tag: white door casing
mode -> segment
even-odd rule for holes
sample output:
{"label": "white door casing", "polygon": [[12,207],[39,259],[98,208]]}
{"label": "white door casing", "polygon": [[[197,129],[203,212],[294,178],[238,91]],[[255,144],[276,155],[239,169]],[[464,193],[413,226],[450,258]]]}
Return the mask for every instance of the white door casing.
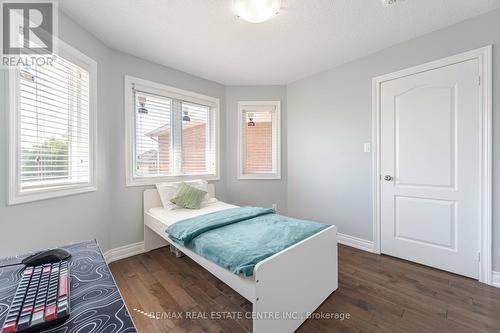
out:
{"label": "white door casing", "polygon": [[[374,239],[377,252],[391,255],[478,279],[486,283],[491,283],[491,70],[491,46],[374,79],[374,208]],[[393,179],[384,180],[386,175]]]}

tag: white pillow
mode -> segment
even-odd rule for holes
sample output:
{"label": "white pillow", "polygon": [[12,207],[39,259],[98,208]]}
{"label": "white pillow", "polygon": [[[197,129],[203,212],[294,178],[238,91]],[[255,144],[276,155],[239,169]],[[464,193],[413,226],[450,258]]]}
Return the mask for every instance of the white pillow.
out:
{"label": "white pillow", "polygon": [[156,184],[156,187],[160,197],[163,207],[167,209],[172,209],[175,205],[169,201],[176,195],[177,191],[177,187],[178,186],[173,183],[158,183],[160,184]]}
{"label": "white pillow", "polygon": [[[177,206],[169,201],[177,194],[178,188],[182,182],[172,182],[170,183],[159,183],[155,185],[157,189],[164,208],[169,209],[173,209]],[[184,181],[184,183],[199,189],[208,192],[201,204],[202,207],[218,201],[218,200],[211,195],[208,190],[208,183],[204,180],[199,179],[195,180]]]}

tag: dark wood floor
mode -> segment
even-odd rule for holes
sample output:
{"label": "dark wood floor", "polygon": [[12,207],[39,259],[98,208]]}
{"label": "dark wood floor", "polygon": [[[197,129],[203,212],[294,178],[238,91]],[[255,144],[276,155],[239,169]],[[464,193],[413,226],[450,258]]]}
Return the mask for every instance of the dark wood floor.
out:
{"label": "dark wood floor", "polygon": [[[297,332],[451,332],[455,333],[500,332],[500,289],[490,287],[469,279],[386,256],[379,256],[344,246],[339,246],[339,289],[328,298],[316,312],[350,314],[350,320],[319,319],[306,321]],[[112,263],[110,267],[129,309],[140,332],[251,332],[251,320],[215,319],[203,319],[214,311],[245,313],[252,310],[252,305],[238,294],[187,257],[178,259],[164,248]],[[158,313],[161,319],[148,318],[150,312]],[[192,319],[186,319],[186,313],[190,314]]]}

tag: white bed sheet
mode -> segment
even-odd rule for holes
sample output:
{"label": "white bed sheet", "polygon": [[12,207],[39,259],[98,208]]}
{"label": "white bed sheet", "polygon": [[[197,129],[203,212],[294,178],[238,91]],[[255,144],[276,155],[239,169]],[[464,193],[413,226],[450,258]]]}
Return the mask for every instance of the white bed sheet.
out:
{"label": "white bed sheet", "polygon": [[163,223],[167,226],[169,226],[177,222],[190,218],[226,209],[238,207],[221,201],[217,201],[217,202],[209,204],[199,209],[200,210],[192,209],[177,208],[175,209],[166,209],[162,207],[152,208],[148,211],[151,215]]}

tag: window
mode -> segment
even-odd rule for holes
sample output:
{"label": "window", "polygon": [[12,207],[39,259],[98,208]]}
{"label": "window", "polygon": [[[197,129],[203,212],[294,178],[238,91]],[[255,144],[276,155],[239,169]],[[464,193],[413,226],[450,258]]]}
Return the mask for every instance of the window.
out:
{"label": "window", "polygon": [[239,147],[238,176],[239,179],[281,179],[280,154],[280,101],[271,101],[269,102],[238,102]]}
{"label": "window", "polygon": [[126,76],[125,83],[127,142],[127,185],[142,185],[153,184],[160,181],[167,181],[193,178],[218,179],[218,117],[219,99],[205,96],[137,78]]}
{"label": "window", "polygon": [[10,147],[9,180],[9,205],[95,190],[95,158],[94,154],[95,132],[95,93],[96,63],[81,53],[60,42],[59,55],[51,65],[40,66],[34,65],[23,66],[9,71],[9,96],[10,120],[9,125]]}

